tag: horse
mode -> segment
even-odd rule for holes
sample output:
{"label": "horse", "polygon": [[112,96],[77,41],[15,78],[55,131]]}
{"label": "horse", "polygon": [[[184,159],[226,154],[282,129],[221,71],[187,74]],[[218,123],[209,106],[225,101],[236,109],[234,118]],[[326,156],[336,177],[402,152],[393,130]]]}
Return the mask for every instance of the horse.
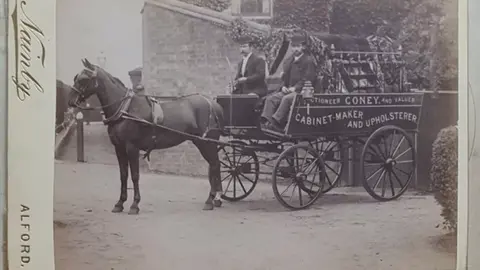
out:
{"label": "horse", "polygon": [[87,59],[81,59],[84,67],[74,78],[74,82],[69,97],[68,106],[81,108],[80,104],[93,95],[97,95],[105,117],[104,123],[107,127],[110,141],[114,146],[120,172],[120,197],[113,207],[112,212],[117,213],[123,212],[127,194],[128,167],[130,167],[131,177],[133,183],[134,195],[128,214],[133,215],[139,215],[139,204],[141,199],[139,183],[139,164],[140,150],[146,151],[148,156],[151,150],[172,148],[186,141],[191,141],[197,148],[208,165],[208,177],[210,185],[210,190],[202,210],[211,210],[222,205],[221,196],[223,192],[220,176],[220,161],[218,155],[218,145],[214,142],[219,140],[223,121],[223,109],[217,102],[199,94],[186,95],[167,102],[158,102],[149,96],[135,94],[132,89],[127,88],[120,80],[98,66],[90,63]]}
{"label": "horse", "polygon": [[56,124],[55,132],[60,132],[62,128],[62,124],[64,121],[65,116],[65,112],[67,112],[67,106],[68,108],[67,101],[67,97],[71,87],[67,85],[60,80],[56,79],[56,115],[55,126]]}

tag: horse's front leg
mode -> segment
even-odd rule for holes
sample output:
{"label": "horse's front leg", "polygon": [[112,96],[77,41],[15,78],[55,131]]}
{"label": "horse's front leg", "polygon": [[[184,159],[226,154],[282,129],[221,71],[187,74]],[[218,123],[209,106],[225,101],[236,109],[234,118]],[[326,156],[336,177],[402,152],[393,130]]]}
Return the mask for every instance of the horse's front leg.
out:
{"label": "horse's front leg", "polygon": [[125,146],[121,145],[116,145],[115,150],[118,162],[120,173],[121,188],[120,193],[120,197],[118,201],[112,210],[113,213],[118,213],[123,211],[124,209],[124,203],[127,199],[127,188],[128,172],[128,168],[129,162],[126,149]]}
{"label": "horse's front leg", "polygon": [[141,199],[139,185],[140,174],[139,169],[139,149],[136,148],[132,146],[130,147],[129,147],[127,152],[128,154],[128,158],[130,167],[131,177],[133,183],[134,195],[133,201],[128,214],[133,215],[137,215],[139,212],[139,204]]}

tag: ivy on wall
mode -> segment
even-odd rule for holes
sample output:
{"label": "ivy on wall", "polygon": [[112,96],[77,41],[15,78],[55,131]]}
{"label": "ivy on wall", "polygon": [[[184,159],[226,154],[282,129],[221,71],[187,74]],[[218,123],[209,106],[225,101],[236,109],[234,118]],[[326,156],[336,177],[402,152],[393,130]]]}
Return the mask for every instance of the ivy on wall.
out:
{"label": "ivy on wall", "polygon": [[186,3],[192,4],[196,6],[203,7],[216,11],[221,12],[227,9],[231,4],[231,0],[179,0]]}
{"label": "ivy on wall", "polygon": [[274,0],[274,16],[271,23],[273,27],[288,28],[299,28],[313,32],[329,32],[329,15],[332,9],[331,0]]}

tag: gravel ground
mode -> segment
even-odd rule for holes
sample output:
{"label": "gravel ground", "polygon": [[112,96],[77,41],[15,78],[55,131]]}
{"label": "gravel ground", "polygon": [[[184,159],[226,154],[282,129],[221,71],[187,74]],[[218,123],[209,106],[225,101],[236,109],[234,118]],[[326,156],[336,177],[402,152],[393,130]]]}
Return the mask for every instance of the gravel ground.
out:
{"label": "gravel ground", "polygon": [[[450,245],[442,230],[435,226],[441,222],[439,207],[431,196],[421,196],[408,193],[397,201],[382,203],[372,200],[365,191],[360,192],[339,188],[326,195],[308,210],[293,212],[286,210],[275,200],[270,186],[261,182],[252,194],[243,201],[235,203],[224,202],[223,207],[207,212],[201,210],[208,191],[208,182],[204,179],[142,173],[140,182],[142,195],[140,215],[114,214],[110,211],[119,195],[118,166],[94,164],[81,164],[57,160],[55,172],[55,246],[57,270],[99,270],[206,269],[253,270],[314,269],[343,270],[348,269],[389,270],[455,270],[455,254],[444,247]],[[129,199],[125,205],[127,210],[133,195],[129,189]]]}

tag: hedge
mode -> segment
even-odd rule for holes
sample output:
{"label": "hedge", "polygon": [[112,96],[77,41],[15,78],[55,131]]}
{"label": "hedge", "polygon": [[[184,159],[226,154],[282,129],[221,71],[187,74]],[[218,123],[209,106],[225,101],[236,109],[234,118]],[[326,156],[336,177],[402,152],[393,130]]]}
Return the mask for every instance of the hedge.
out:
{"label": "hedge", "polygon": [[457,150],[458,132],[457,127],[451,126],[441,130],[438,134],[436,139],[433,144],[432,159],[432,165],[430,174],[434,191],[434,196],[437,202],[442,208],[441,215],[444,219],[443,224],[444,228],[455,232],[457,228],[457,183],[458,174],[457,170],[458,166],[458,154]]}

